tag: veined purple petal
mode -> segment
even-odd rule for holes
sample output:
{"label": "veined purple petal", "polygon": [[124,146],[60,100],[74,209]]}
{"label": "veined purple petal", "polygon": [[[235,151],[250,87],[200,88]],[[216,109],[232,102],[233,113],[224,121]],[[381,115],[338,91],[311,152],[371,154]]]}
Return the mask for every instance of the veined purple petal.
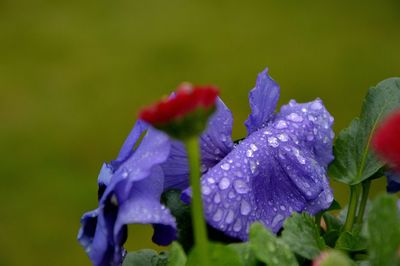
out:
{"label": "veined purple petal", "polygon": [[271,119],[275,110],[279,99],[280,91],[278,84],[268,75],[268,67],[264,71],[259,74],[257,79],[255,88],[251,90],[249,94],[249,98],[250,106],[252,111],[245,123],[247,129],[248,135],[249,135],[260,128],[265,126],[267,122]]}
{"label": "veined purple petal", "polygon": [[273,123],[274,128],[283,130],[291,133],[297,136],[297,142],[303,147],[310,149],[315,155],[317,161],[326,166],[333,160],[333,150],[332,145],[334,134],[332,127],[334,119],[325,108],[321,100],[317,98],[317,100],[307,103],[300,104],[293,100],[287,105],[282,106],[280,111],[276,116]]}
{"label": "veined purple petal", "polygon": [[[217,229],[224,231],[227,235],[245,240],[247,239],[249,227],[255,221],[261,222],[276,233],[281,227],[285,219],[294,211],[299,212],[307,210],[311,204],[316,207],[312,209],[312,213],[329,207],[333,199],[331,190],[326,182],[326,166],[318,163],[312,152],[296,144],[298,137],[294,134],[271,127],[256,131],[243,141],[223,160],[202,177],[202,190],[205,206],[205,211],[208,223]],[[325,202],[316,203],[322,193],[328,193]]]}
{"label": "veined purple petal", "polygon": [[[201,171],[204,173],[216,164],[228,154],[233,149],[233,142],[231,138],[233,120],[231,111],[226,106],[220,98],[217,98],[216,111],[209,120],[207,128],[200,138],[201,162]],[[189,185],[189,171],[186,151],[184,145],[178,141],[172,140],[171,151],[167,161],[162,166],[165,176],[165,189],[175,188],[180,189],[186,189]]]}
{"label": "veined purple petal", "polygon": [[[109,178],[109,169],[103,166],[99,180],[106,180],[108,184],[99,202],[99,208],[93,213],[86,214],[82,219],[82,227],[78,238],[87,251],[90,258],[94,265],[120,265],[126,250],[122,246],[127,238],[126,223],[154,223],[167,233],[168,239],[175,235],[175,221],[169,213],[160,203],[160,199],[164,184],[163,174],[159,164],[165,162],[169,154],[170,148],[170,140],[165,134],[150,127],[147,133],[140,144],[134,152],[120,164],[117,170]],[[144,215],[138,215],[134,220],[131,213],[135,211]],[[152,212],[155,215],[151,219],[143,214]],[[164,241],[173,241],[167,239]]]}
{"label": "veined purple petal", "polygon": [[110,164],[112,166],[114,171],[134,152],[133,148],[134,148],[141,135],[148,129],[148,125],[142,121],[138,120],[129,134],[122,147],[116,160],[111,161]]}
{"label": "veined purple petal", "polygon": [[[166,207],[160,204],[160,198],[163,191],[164,181],[163,173],[160,166],[155,166],[148,178],[136,182],[132,188],[127,199],[120,204],[117,218],[114,229],[114,236],[118,236],[123,227],[127,224],[151,224],[155,225],[155,235],[152,239],[158,240],[157,244],[163,245],[167,245],[176,239],[176,226],[175,219]],[[124,189],[121,185],[119,189]]]}

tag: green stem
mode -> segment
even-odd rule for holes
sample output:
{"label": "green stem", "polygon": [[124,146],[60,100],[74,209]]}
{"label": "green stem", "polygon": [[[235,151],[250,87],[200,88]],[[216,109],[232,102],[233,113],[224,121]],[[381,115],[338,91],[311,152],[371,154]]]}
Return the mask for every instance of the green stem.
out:
{"label": "green stem", "polygon": [[350,232],[352,229],[354,222],[356,214],[358,202],[359,194],[359,185],[353,185],[351,186],[350,187],[350,200],[349,204],[348,209],[346,220],[344,226],[344,231]]}
{"label": "green stem", "polygon": [[355,221],[359,224],[362,224],[363,222],[364,213],[366,208],[366,206],[368,199],[369,192],[371,181],[369,180],[367,180],[362,183],[362,188],[363,188],[362,192],[362,196],[361,200],[357,217],[357,221]]}
{"label": "green stem", "polygon": [[317,214],[316,214],[315,218],[315,222],[317,226],[319,231],[321,232],[322,231],[321,228],[321,224],[322,212],[321,212]]}
{"label": "green stem", "polygon": [[192,137],[185,141],[186,146],[188,154],[190,173],[190,182],[192,190],[192,201],[191,205],[192,219],[194,231],[194,236],[196,247],[199,253],[198,253],[201,260],[199,265],[205,266],[209,265],[208,252],[208,247],[207,234],[205,220],[203,216],[203,207],[201,194],[200,175],[200,155],[198,137]]}

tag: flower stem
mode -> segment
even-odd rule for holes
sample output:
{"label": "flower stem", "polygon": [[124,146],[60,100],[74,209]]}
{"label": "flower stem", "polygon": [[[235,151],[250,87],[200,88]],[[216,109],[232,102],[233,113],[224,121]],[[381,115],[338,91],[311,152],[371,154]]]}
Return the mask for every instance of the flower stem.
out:
{"label": "flower stem", "polygon": [[358,185],[354,185],[350,186],[350,200],[349,204],[348,209],[346,220],[344,226],[344,231],[350,232],[352,229],[354,222],[356,214],[358,204],[359,194],[359,183]]}
{"label": "flower stem", "polygon": [[362,188],[363,188],[362,192],[362,196],[360,204],[356,222],[361,225],[363,223],[364,211],[365,213],[366,205],[368,200],[369,190],[371,182],[370,180],[367,180],[362,183]]}
{"label": "flower stem", "polygon": [[200,157],[199,144],[197,136],[189,138],[185,142],[186,146],[188,155],[190,172],[190,182],[192,190],[192,204],[191,209],[192,215],[192,219],[194,231],[194,236],[196,247],[198,251],[199,257],[202,261],[198,264],[204,266],[209,265],[208,252],[208,244],[206,226],[205,221],[203,215],[203,207],[201,194],[200,175]]}

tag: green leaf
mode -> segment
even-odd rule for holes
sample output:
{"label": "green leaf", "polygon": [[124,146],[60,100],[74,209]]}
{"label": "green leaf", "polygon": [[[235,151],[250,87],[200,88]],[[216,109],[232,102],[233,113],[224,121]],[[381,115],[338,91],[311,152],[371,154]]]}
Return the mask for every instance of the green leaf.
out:
{"label": "green leaf", "polygon": [[162,251],[159,255],[156,251],[148,249],[144,249],[137,251],[128,253],[123,262],[123,266],[167,266],[168,260],[168,253]]}
{"label": "green leaf", "polygon": [[324,213],[323,216],[323,218],[327,227],[327,232],[334,231],[338,231],[342,228],[343,224],[341,220],[340,220],[335,216],[329,213]]}
{"label": "green leaf", "polygon": [[351,266],[355,265],[355,263],[343,253],[335,250],[332,250],[325,254],[322,260],[318,265],[323,266]]}
{"label": "green leaf", "polygon": [[335,159],[329,167],[329,174],[338,181],[351,185],[355,185],[369,178],[379,171],[384,164],[376,158],[370,149],[371,141],[373,134],[379,123],[386,115],[395,109],[400,107],[400,78],[392,78],[380,82],[377,87],[370,88],[364,101],[360,117],[353,120],[348,128],[341,131],[338,136],[335,143],[334,150]]}
{"label": "green leaf", "polygon": [[190,206],[182,202],[180,198],[181,194],[181,190],[170,190],[163,193],[161,198],[161,202],[169,208],[172,214],[176,218],[178,233],[178,242],[182,245],[183,249],[187,252],[193,245],[192,223],[191,216]]}
{"label": "green leaf", "polygon": [[328,246],[333,247],[336,245],[336,242],[340,235],[343,224],[337,217],[329,213],[324,213],[323,216],[324,221],[326,225],[326,231],[323,235],[323,237],[325,241]]}
{"label": "green leaf", "polygon": [[230,244],[229,246],[233,248],[239,255],[241,262],[242,265],[245,266],[249,266],[264,265],[256,259],[255,255],[250,246],[249,242],[244,242],[246,243],[238,243]]}
{"label": "green leaf", "polygon": [[324,211],[324,212],[336,210],[340,210],[341,209],[341,205],[334,199],[332,203],[329,208]]}
{"label": "green leaf", "polygon": [[368,235],[369,253],[371,265],[381,266],[392,265],[400,265],[400,259],[398,255],[398,252],[400,248],[400,217],[397,202],[398,199],[394,196],[386,195],[382,195],[374,200],[367,219],[368,229]]}
{"label": "green leaf", "polygon": [[305,213],[300,214],[295,213],[285,221],[284,225],[284,229],[282,233],[281,239],[289,246],[292,251],[301,256],[310,260],[311,260],[318,256],[322,250],[326,247],[324,239],[320,236],[319,227],[315,223],[314,219],[309,215]]}
{"label": "green leaf", "polygon": [[187,259],[182,247],[181,246],[178,242],[173,242],[171,246],[171,247],[168,258],[168,266],[185,266],[186,264]]}
{"label": "green leaf", "polygon": [[[217,243],[209,243],[208,248],[208,253],[210,261],[209,265],[216,266],[242,266],[241,261],[239,255],[234,248],[229,246]],[[188,256],[187,266],[196,266],[200,265],[199,262],[202,255],[198,251],[195,246]]]}
{"label": "green leaf", "polygon": [[270,266],[276,266],[285,265],[289,266],[294,265],[298,265],[297,261],[294,254],[291,251],[287,244],[282,240],[277,238],[260,223],[256,223],[251,226],[250,231],[250,246],[255,255],[257,259],[265,263]]}
{"label": "green leaf", "polygon": [[351,232],[345,232],[341,233],[336,243],[336,244],[335,248],[341,250],[351,252],[365,251],[367,247],[367,243],[365,238],[361,236],[357,233]]}

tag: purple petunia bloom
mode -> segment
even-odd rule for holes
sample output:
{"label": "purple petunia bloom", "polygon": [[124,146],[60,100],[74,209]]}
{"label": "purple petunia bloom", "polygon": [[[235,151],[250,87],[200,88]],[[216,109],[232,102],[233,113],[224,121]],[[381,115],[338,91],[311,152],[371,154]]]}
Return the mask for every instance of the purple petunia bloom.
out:
{"label": "purple petunia bloom", "polygon": [[[248,238],[249,226],[256,221],[261,222],[267,227],[276,232],[281,228],[284,221],[293,212],[300,212],[305,211],[311,214],[315,214],[329,207],[334,199],[327,177],[327,166],[333,160],[332,143],[334,135],[332,128],[333,118],[327,111],[319,99],[309,103],[299,104],[292,100],[289,104],[282,107],[279,113],[274,113],[279,96],[279,87],[268,75],[266,70],[259,74],[256,85],[249,95],[252,112],[245,123],[249,135],[233,148],[221,161],[202,176],[202,191],[207,222],[212,226],[230,236],[244,240]],[[190,190],[186,190],[185,196],[190,195]]]}

